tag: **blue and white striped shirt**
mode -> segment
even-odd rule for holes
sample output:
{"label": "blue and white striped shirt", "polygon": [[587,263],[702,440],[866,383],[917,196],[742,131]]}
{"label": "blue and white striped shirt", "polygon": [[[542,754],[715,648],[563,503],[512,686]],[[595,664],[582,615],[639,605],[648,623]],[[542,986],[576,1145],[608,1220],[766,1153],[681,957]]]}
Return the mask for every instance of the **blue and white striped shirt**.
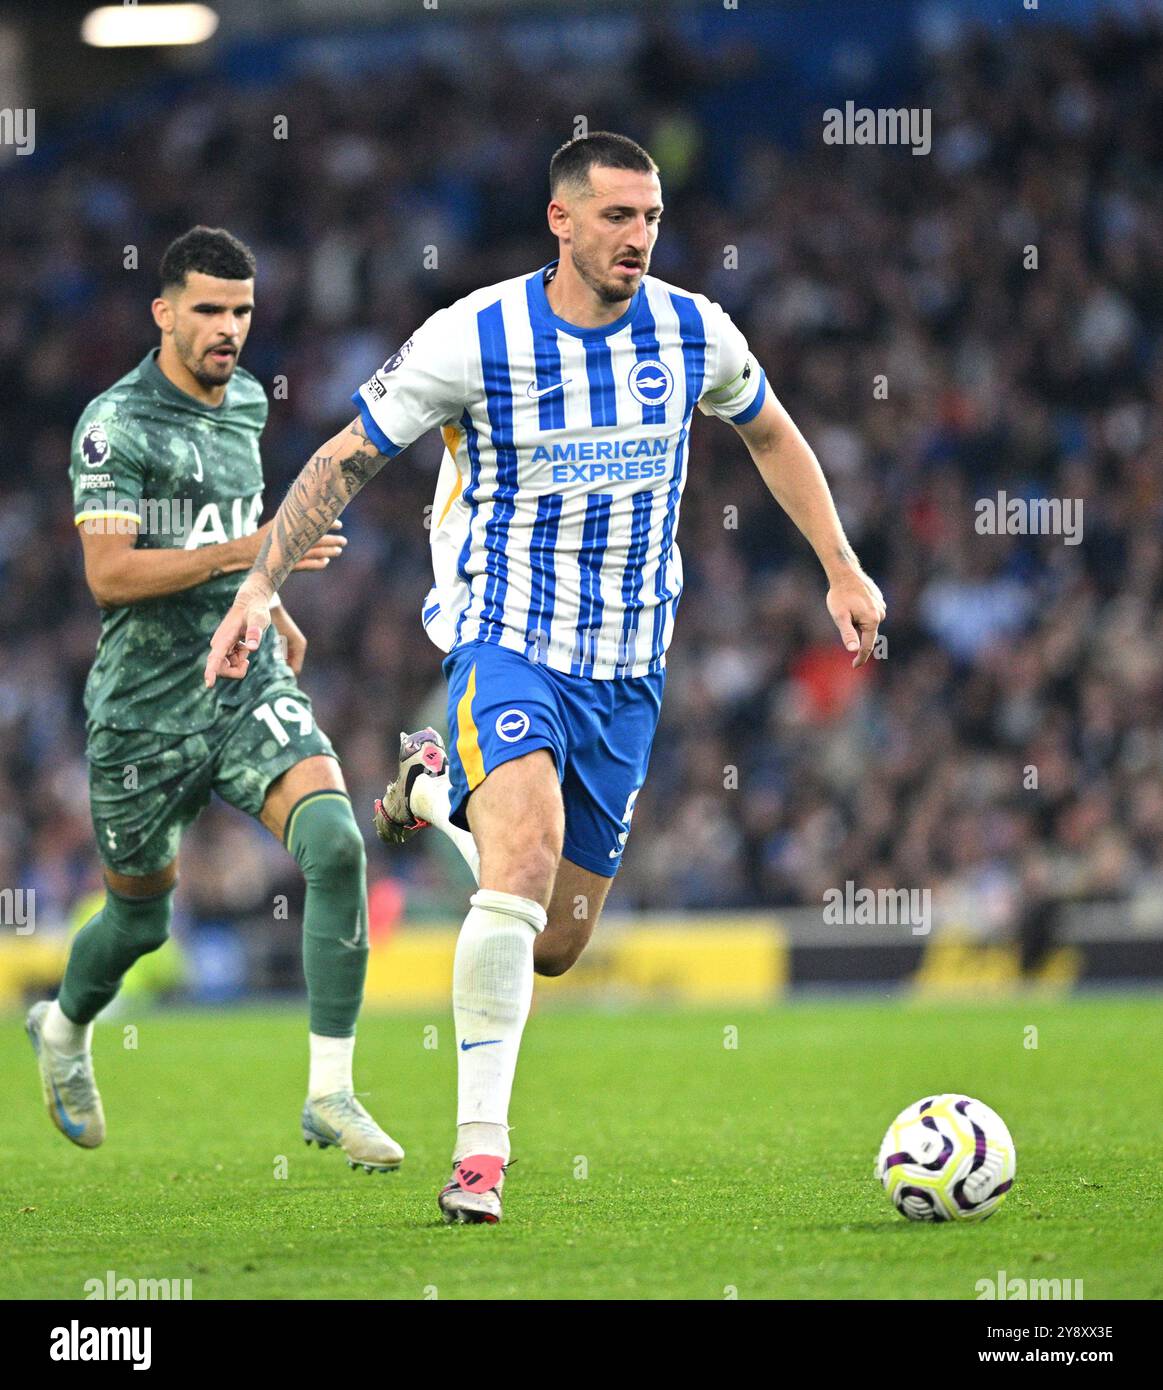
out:
{"label": "blue and white striped shirt", "polygon": [[663,667],[682,586],[682,563],[675,536],[687,468],[690,424],[695,407],[741,425],[757,415],[766,393],[765,376],[740,332],[719,305],[646,275],[623,316],[599,328],[579,328],[554,315],[544,290],[557,264],[477,291],[432,315],[355,395],[368,435],[382,452],[393,456],[430,428],[441,426],[446,446],[433,509],[431,539],[435,583],[422,607],[425,629],[444,652],[474,640],[493,641],[566,673],[597,679],[636,677]]}

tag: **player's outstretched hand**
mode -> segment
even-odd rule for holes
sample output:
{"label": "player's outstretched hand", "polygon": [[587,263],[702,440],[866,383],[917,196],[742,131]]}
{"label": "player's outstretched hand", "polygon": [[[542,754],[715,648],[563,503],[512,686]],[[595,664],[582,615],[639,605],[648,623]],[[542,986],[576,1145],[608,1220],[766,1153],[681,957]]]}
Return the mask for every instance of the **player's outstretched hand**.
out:
{"label": "player's outstretched hand", "polygon": [[846,649],[854,654],[853,667],[863,666],[871,656],[879,625],[887,615],[884,599],[878,585],[857,566],[844,570],[834,581],[829,589],[826,601],[828,610],[839,631]]}
{"label": "player's outstretched hand", "polygon": [[211,689],[219,676],[234,679],[242,679],[248,671],[250,653],[258,649],[263,635],[271,620],[268,600],[259,593],[249,592],[245,583],[240,589],[233,605],[214,634],[204,672],[204,684]]}

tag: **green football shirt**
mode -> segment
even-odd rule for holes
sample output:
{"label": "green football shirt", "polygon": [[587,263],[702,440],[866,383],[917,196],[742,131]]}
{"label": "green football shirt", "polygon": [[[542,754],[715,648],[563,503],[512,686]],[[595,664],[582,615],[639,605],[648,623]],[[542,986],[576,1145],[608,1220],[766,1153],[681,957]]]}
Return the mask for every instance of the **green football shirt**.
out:
{"label": "green football shirt", "polygon": [[[86,407],[73,434],[70,470],[78,526],[137,530],[136,548],[193,548],[253,534],[261,517],[263,481],[259,439],[267,418],[268,400],[258,380],[236,367],[220,406],[210,407],[178,389],[159,369],[154,348],[139,365]],[[85,704],[89,722],[113,728],[178,733],[204,730],[271,678],[289,676],[273,627],[266,632],[244,681],[220,680],[208,691],[201,679],[210,639],[232,602],[245,572],[237,571],[162,598],[103,610],[96,658],[85,687]]]}

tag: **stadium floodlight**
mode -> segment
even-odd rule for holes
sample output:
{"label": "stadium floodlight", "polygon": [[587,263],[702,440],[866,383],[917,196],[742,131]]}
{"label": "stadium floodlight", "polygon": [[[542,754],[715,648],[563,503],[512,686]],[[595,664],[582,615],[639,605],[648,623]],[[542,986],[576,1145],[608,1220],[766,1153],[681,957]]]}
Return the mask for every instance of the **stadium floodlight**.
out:
{"label": "stadium floodlight", "polygon": [[209,6],[195,3],[107,5],[92,10],[81,23],[81,39],[89,45],[99,47],[157,46],[198,44],[210,38],[218,28],[218,15]]}

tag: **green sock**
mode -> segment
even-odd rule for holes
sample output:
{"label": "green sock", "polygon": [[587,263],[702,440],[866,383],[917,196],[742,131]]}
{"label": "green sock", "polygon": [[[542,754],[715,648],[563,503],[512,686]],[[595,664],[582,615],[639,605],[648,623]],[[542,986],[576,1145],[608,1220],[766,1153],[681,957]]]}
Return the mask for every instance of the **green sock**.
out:
{"label": "green sock", "polygon": [[104,905],[79,932],[73,941],[58,998],[59,1007],[72,1022],[82,1024],[91,1021],[115,996],[125,974],[139,957],[160,947],[167,940],[174,891],[173,886],[159,894],[145,898],[127,898],[108,889]]}
{"label": "green sock", "polygon": [[365,848],[346,793],[325,789],[310,793],[296,803],[288,817],[284,834],[285,845],[301,866],[307,884],[304,910],[303,959],[309,999],[310,1032],[325,1037],[351,1037],[354,1033],[365,981],[368,951]]}

